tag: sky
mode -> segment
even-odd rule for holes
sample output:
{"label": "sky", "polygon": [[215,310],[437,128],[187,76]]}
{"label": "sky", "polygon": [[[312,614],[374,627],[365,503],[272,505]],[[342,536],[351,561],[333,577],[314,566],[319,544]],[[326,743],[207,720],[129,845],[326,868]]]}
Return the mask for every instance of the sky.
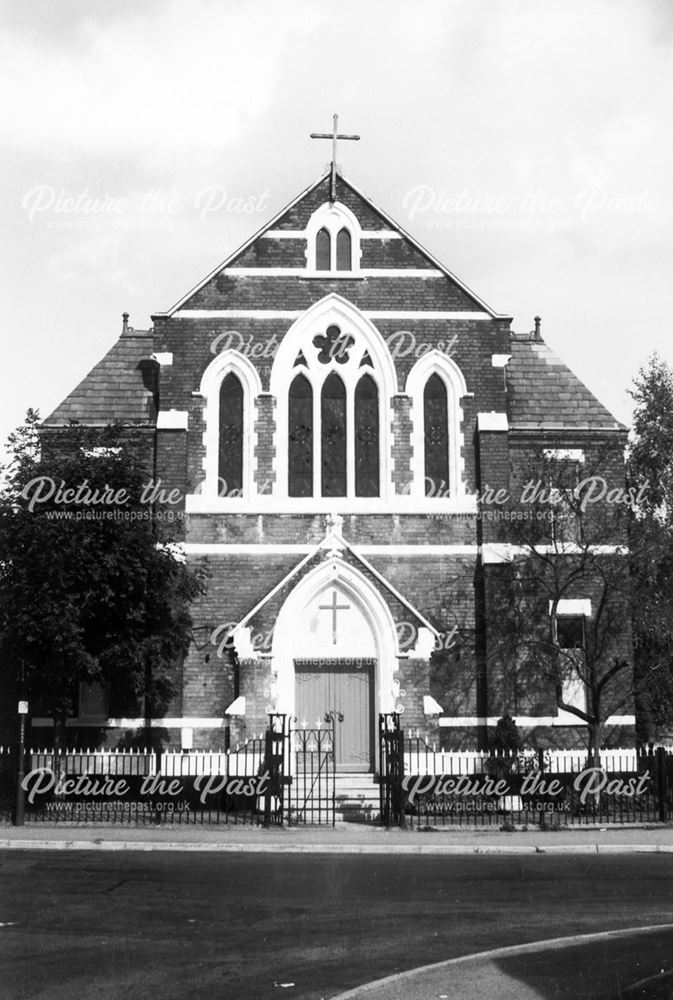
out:
{"label": "sky", "polygon": [[330,144],[309,139],[311,131],[329,131],[336,111],[343,131],[360,133],[361,142],[340,144],[343,173],[497,311],[513,316],[513,330],[526,332],[540,314],[544,338],[620,420],[630,422],[632,380],[654,350],[673,365],[672,199],[673,157],[673,4],[664,0],[325,0],[25,0],[0,3],[0,110],[1,258],[4,292],[0,441],[22,420],[28,406],[47,416],[117,339],[125,310],[136,329],[149,328],[151,313],[164,311],[321,174],[330,156]]}

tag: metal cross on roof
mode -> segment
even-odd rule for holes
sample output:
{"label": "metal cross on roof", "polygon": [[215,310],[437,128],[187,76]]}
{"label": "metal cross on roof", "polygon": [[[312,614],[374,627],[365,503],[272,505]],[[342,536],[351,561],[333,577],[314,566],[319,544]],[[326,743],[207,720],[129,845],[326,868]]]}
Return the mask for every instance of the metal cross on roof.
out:
{"label": "metal cross on roof", "polygon": [[310,138],[332,139],[333,145],[331,167],[330,194],[330,202],[336,201],[336,175],[337,153],[337,140],[350,140],[359,141],[360,136],[351,134],[338,134],[338,116],[335,112],[333,116],[333,129],[332,133],[311,133]]}

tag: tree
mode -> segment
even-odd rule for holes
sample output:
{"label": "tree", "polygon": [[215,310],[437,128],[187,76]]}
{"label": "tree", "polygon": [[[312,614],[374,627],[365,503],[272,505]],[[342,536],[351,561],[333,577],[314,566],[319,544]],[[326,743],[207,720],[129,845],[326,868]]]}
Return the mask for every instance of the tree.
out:
{"label": "tree", "polygon": [[122,714],[143,695],[155,714],[164,708],[176,690],[176,666],[189,647],[191,623],[189,604],[204,588],[203,573],[186,567],[174,545],[169,513],[146,501],[150,449],[143,433],[121,425],[91,429],[76,424],[54,431],[39,427],[38,413],[29,410],[25,424],[9,440],[11,460],[4,468],[4,484],[0,489],[0,643],[4,689],[12,691],[19,663],[24,665],[25,681],[34,706],[57,721],[55,739],[60,743],[64,721],[75,712],[79,684],[98,682],[108,694],[111,712]]}
{"label": "tree", "polygon": [[491,749],[498,752],[507,752],[511,753],[520,749],[521,741],[519,732],[515,721],[510,715],[506,715],[501,718],[497,722],[491,743]]}
{"label": "tree", "polygon": [[647,488],[639,504],[639,514],[656,516],[660,522],[670,525],[673,521],[673,369],[655,353],[650,358],[646,366],[640,369],[630,393],[635,403],[628,466],[631,480],[639,486],[646,484]]}
{"label": "tree", "polygon": [[633,610],[634,660],[639,736],[642,742],[653,742],[659,729],[670,727],[673,719],[673,370],[655,353],[635,378],[631,394],[635,404],[628,467],[631,484],[640,492],[640,500],[631,525],[631,571],[634,591],[638,596]]}
{"label": "tree", "polygon": [[586,726],[590,762],[597,761],[605,719],[624,710],[632,698],[632,660],[629,622],[630,592],[628,549],[628,518],[631,498],[624,480],[623,441],[605,443],[588,451],[530,450],[513,473],[515,486],[507,520],[510,545],[506,561],[489,568],[488,594],[493,617],[499,624],[489,638],[487,651],[492,673],[501,673],[505,690],[505,710],[515,716],[520,710],[520,699],[544,698],[544,691],[553,692],[554,704]]}

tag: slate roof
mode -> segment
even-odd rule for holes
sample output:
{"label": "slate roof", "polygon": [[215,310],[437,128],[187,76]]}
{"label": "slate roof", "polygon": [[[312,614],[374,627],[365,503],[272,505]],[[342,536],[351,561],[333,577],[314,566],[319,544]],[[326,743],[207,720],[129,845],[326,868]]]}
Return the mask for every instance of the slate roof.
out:
{"label": "slate roof", "polygon": [[45,426],[64,424],[73,419],[85,424],[108,424],[117,420],[135,424],[153,425],[156,419],[155,390],[157,364],[150,359],[153,351],[153,334],[146,331],[137,331],[129,328],[88,374],[44,421]]}
{"label": "slate roof", "polygon": [[543,340],[513,335],[511,342],[511,359],[506,369],[510,426],[521,428],[564,428],[600,430],[625,430],[624,425],[619,422]]}

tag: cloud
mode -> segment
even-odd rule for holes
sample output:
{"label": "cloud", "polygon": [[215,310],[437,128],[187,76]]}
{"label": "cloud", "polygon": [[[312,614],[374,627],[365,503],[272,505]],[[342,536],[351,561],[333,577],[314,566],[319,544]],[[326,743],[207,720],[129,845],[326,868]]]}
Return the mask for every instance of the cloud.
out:
{"label": "cloud", "polygon": [[[329,143],[309,140],[310,131],[328,131],[335,110],[343,129],[363,137],[339,150],[347,174],[494,307],[514,314],[514,329],[530,329],[535,312],[543,315],[545,335],[591,385],[606,385],[603,397],[624,416],[622,388],[655,346],[668,358],[668,318],[673,307],[669,268],[672,215],[673,150],[670,143],[673,6],[658,0],[345,0],[235,0],[117,0],[109,4],[66,0],[22,0],[3,8],[4,34],[0,42],[0,84],[4,93],[0,182],[9,195],[1,208],[7,312],[17,329],[29,331],[33,351],[56,341],[60,352],[50,357],[50,377],[60,364],[63,386],[84,374],[79,348],[92,327],[100,338],[114,336],[124,307],[142,327],[152,311],[166,308],[317,176],[329,157]],[[40,184],[60,194],[128,199],[128,209],[87,229],[88,216],[46,209],[30,220],[21,199]],[[202,190],[221,184],[232,198],[268,197],[266,210],[247,215],[226,209],[203,218],[193,204]],[[438,206],[463,192],[475,201],[504,200],[506,212],[441,210]],[[404,197],[423,184],[434,192],[434,205],[410,220]],[[9,377],[15,394],[28,367],[18,357]],[[151,199],[157,194],[182,206],[174,215]],[[33,296],[35,271],[41,276],[40,296]]]}
{"label": "cloud", "polygon": [[272,2],[259,17],[252,2],[225,4],[197,0],[187,3],[99,5],[66,4],[57,18],[49,3],[40,4],[28,20],[13,17],[0,45],[0,77],[4,93],[12,92],[21,97],[5,106],[4,142],[11,146],[78,150],[84,152],[104,150],[168,151],[177,147],[218,147],[235,143],[258,116],[268,110],[274,98],[274,84],[286,39],[299,36],[320,20],[314,5],[305,0],[287,5]]}
{"label": "cloud", "polygon": [[122,235],[118,232],[99,233],[88,237],[80,235],[78,239],[69,241],[65,247],[53,255],[47,263],[47,272],[51,278],[60,284],[66,283],[77,286],[78,292],[93,281],[99,286],[108,285],[136,294],[136,283],[124,257]]}

